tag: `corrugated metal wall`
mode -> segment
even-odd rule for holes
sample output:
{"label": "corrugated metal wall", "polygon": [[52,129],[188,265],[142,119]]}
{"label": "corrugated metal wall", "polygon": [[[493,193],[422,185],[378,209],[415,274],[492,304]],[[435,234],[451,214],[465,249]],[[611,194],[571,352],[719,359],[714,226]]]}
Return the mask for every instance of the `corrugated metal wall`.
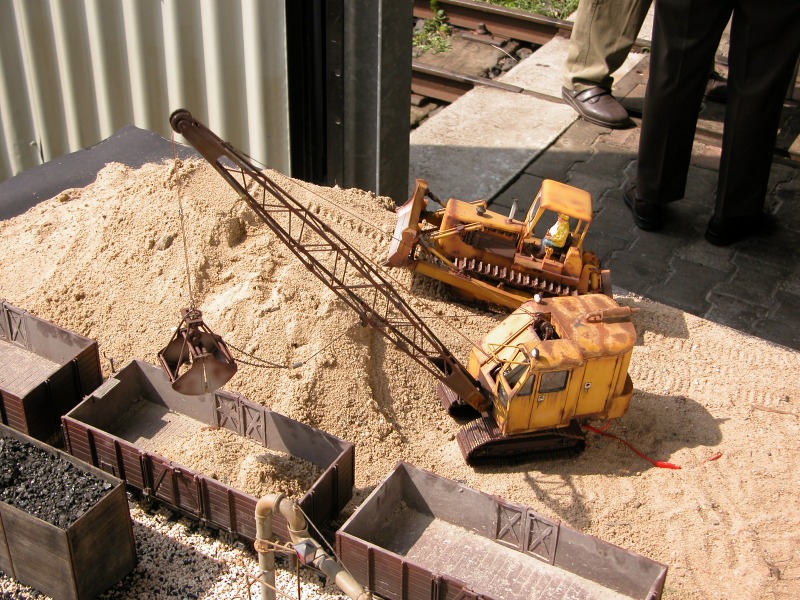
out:
{"label": "corrugated metal wall", "polygon": [[187,108],[220,136],[267,165],[289,174],[290,164],[285,17],[284,0],[0,0],[0,126],[4,135],[0,147],[0,181],[26,169],[101,141],[122,127],[131,124],[171,137],[168,116],[176,108]]}

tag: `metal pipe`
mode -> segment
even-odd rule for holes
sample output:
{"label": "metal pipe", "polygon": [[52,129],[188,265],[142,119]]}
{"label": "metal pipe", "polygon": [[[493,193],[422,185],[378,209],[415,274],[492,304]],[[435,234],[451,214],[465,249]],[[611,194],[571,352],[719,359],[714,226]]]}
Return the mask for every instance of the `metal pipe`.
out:
{"label": "metal pipe", "polygon": [[292,544],[296,546],[303,544],[308,550],[305,557],[300,557],[303,564],[311,564],[322,572],[328,577],[333,579],[338,588],[353,600],[372,600],[372,594],[366,590],[337,562],[328,555],[310,535],[305,517],[294,501],[279,493],[263,496],[257,503],[255,511],[256,529],[256,549],[259,555],[259,566],[263,580],[261,586],[262,598],[266,600],[275,600],[275,575],[274,554],[265,542],[269,542],[272,535],[271,513],[277,511],[286,519]]}
{"label": "metal pipe", "polygon": [[513,201],[509,214],[507,222],[509,223],[513,222],[515,215],[517,210],[518,202],[517,198],[514,198]]}
{"label": "metal pipe", "polygon": [[275,600],[275,578],[274,553],[266,547],[265,542],[270,542],[273,535],[271,517],[276,499],[275,495],[261,497],[257,503],[255,511],[256,529],[256,540],[255,547],[258,553],[261,585],[261,600]]}
{"label": "metal pipe", "polygon": [[485,227],[482,223],[473,223],[466,225],[461,225],[438,232],[429,236],[430,240],[436,241],[466,232],[481,230]]}

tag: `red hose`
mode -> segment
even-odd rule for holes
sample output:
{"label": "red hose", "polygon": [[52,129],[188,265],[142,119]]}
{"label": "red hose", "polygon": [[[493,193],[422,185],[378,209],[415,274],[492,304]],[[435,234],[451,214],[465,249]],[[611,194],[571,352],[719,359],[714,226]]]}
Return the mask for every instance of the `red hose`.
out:
{"label": "red hose", "polygon": [[583,425],[583,427],[591,431],[616,440],[622,443],[642,458],[646,460],[655,466],[660,468],[675,469],[681,469],[681,466],[669,462],[657,461],[645,455],[628,442],[621,438],[605,431],[606,426],[601,429],[587,425]]}

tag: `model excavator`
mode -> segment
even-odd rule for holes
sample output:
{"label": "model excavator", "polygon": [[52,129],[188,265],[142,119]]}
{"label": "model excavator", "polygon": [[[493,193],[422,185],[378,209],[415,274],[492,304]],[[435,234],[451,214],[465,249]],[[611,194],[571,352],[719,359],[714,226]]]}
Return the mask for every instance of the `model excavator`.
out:
{"label": "model excavator", "polygon": [[621,306],[603,293],[539,298],[524,303],[484,337],[472,351],[466,367],[456,359],[371,260],[360,253],[229,143],[223,141],[185,110],[175,111],[170,118],[171,125],[209,162],[297,258],[360,317],[362,324],[372,327],[436,378],[440,402],[455,418],[465,421],[456,438],[468,464],[501,463],[578,454],[586,444],[580,421],[591,418],[618,418],[626,413],[634,390],[627,370],[637,335],[630,318],[631,308]]}
{"label": "model excavator", "polygon": [[[451,198],[443,205],[430,190],[426,181],[418,178],[413,196],[397,210],[398,220],[386,263],[395,267],[407,266],[419,273],[446,283],[467,300],[477,300],[515,309],[536,295],[561,296],[595,293],[611,294],[611,272],[602,269],[597,255],[583,248],[593,214],[591,193],[557,181],[545,179],[524,219],[515,219],[517,205],[515,200],[508,216],[489,210],[485,199],[472,202]],[[565,244],[547,249],[542,229],[566,217],[570,224]]]}

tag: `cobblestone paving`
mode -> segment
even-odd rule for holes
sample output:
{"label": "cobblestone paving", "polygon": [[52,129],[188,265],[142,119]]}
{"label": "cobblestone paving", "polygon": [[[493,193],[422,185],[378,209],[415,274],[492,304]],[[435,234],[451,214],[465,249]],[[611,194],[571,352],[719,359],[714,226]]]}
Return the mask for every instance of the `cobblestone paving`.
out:
{"label": "cobblestone paving", "polygon": [[643,232],[634,226],[630,213],[622,199],[622,187],[634,174],[640,128],[613,131],[579,120],[566,130],[554,144],[538,157],[505,189],[492,199],[495,211],[510,207],[514,197],[526,209],[544,177],[560,180],[590,191],[595,202],[595,220],[589,233],[587,247],[598,254],[606,267],[611,268],[613,285],[687,312],[794,349],[800,348],[800,168],[780,162],[773,163],[766,207],[779,218],[778,230],[768,237],[752,238],[726,248],[715,247],[705,241],[703,233],[713,210],[719,148],[696,141],[685,199],[670,205],[670,221],[661,232]]}

